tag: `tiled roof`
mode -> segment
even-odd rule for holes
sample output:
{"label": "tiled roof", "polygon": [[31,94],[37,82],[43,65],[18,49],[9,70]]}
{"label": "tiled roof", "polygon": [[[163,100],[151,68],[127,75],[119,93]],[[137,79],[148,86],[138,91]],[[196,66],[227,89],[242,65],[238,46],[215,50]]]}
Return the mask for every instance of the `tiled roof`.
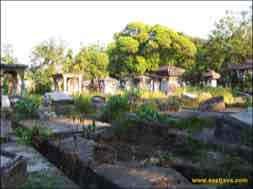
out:
{"label": "tiled roof", "polygon": [[182,74],[186,71],[183,69],[175,66],[169,65],[163,65],[165,66],[161,66],[158,70],[152,72],[154,73],[161,76],[179,76],[184,75]]}
{"label": "tiled roof", "polygon": [[203,73],[203,77],[205,78],[209,78],[218,79],[220,78],[220,74],[212,70],[208,70],[210,71]]}

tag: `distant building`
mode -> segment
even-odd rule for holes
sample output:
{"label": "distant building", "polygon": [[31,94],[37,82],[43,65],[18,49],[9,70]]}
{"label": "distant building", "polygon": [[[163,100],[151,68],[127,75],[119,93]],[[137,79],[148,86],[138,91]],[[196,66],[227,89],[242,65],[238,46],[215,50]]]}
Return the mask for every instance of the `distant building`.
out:
{"label": "distant building", "polygon": [[[24,73],[27,67],[26,65],[22,64],[5,64],[2,60],[1,63],[1,76],[0,74],[1,82],[1,88],[6,80],[8,87],[8,96],[12,96],[21,95],[23,94],[25,88],[24,79]],[[1,90],[3,89],[2,87]],[[1,92],[2,94],[2,91]]]}
{"label": "distant building", "polygon": [[249,59],[244,62],[245,63],[237,64],[228,64],[227,68],[223,70],[226,71],[228,75],[227,79],[225,79],[225,83],[233,87],[236,86],[237,86],[244,82],[246,77],[246,74],[248,74],[252,75],[253,69],[253,59]]}
{"label": "distant building", "polygon": [[216,87],[217,87],[217,80],[220,79],[220,74],[212,70],[208,70],[207,72],[203,73],[202,77],[202,81],[205,86]]}
{"label": "distant building", "polygon": [[181,68],[175,66],[169,65],[164,65],[166,66],[162,66],[158,69],[150,73],[149,75],[151,78],[151,89],[152,91],[156,91],[158,90],[167,93],[167,94],[173,92],[178,87],[182,85],[182,81],[181,76],[184,74],[185,70]]}

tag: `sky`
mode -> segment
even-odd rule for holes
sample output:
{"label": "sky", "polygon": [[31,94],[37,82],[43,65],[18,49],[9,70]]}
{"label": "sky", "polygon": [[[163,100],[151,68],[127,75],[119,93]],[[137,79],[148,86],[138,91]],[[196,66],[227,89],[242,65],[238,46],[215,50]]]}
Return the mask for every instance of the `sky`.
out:
{"label": "sky", "polygon": [[13,47],[14,54],[18,59],[20,63],[30,64],[30,57],[33,46],[51,38],[60,39],[65,41],[66,46],[72,48],[75,54],[81,46],[99,42],[105,45],[112,41],[113,34],[122,30],[130,21],[140,21],[150,25],[159,24],[169,27],[179,32],[183,32],[194,37],[198,37],[207,38],[214,26],[216,20],[225,15],[225,10],[231,10],[237,12],[244,10],[248,10],[252,2],[248,1],[176,1],[172,2],[166,1],[103,1],[37,1],[1,1],[1,45],[11,44]]}

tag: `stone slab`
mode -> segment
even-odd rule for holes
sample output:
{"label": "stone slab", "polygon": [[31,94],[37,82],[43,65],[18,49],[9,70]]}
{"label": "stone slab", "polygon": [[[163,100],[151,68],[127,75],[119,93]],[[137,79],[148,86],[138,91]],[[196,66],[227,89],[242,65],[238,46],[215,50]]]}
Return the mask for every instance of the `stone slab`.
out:
{"label": "stone slab", "polygon": [[252,127],[252,117],[253,115],[252,108],[251,108],[247,109],[247,110],[236,113],[231,114],[231,118],[232,117],[242,122],[251,127]]}
{"label": "stone slab", "polygon": [[45,93],[44,95],[44,99],[47,103],[48,102],[52,101],[54,103],[58,103],[65,102],[63,103],[69,102],[69,103],[73,102],[73,97],[72,97],[67,94],[63,92],[48,92],[50,93]]}
{"label": "stone slab", "polygon": [[[46,184],[47,180],[40,178],[42,174],[43,175],[47,175],[47,178],[52,178],[56,186],[55,188],[72,188],[76,189],[80,188],[62,173],[62,172],[46,159],[37,151],[32,147],[27,145],[20,144],[14,143],[16,142],[12,142],[10,143],[6,143],[1,145],[1,149],[14,153],[20,156],[24,157],[27,163],[27,171],[28,175],[27,179],[28,179],[30,183],[32,180],[36,180],[38,186],[42,186]],[[33,176],[38,173],[38,176]]]}
{"label": "stone slab", "polygon": [[1,108],[10,108],[11,104],[10,105],[10,101],[7,95],[2,95],[1,98]]}
{"label": "stone slab", "polygon": [[138,168],[132,167],[127,167],[120,165],[104,164],[94,169],[94,170],[98,175],[103,177],[109,180],[119,187],[123,189],[136,188],[178,188],[185,186],[191,186],[188,180],[179,173],[173,169],[169,168],[153,167]]}
{"label": "stone slab", "polygon": [[[20,122],[21,125],[27,128],[32,128],[32,126],[36,124],[41,127],[46,127],[51,129],[52,133],[56,134],[69,133],[78,132],[82,132],[83,130],[82,126],[81,125],[73,124],[73,120],[68,118],[63,117],[59,117],[57,118],[51,119],[47,121],[33,120],[25,120]],[[96,122],[96,128],[97,130],[106,128],[110,127],[110,124],[105,123],[97,121]],[[92,124],[92,120],[89,120],[87,119],[84,124],[86,125],[91,124]]]}

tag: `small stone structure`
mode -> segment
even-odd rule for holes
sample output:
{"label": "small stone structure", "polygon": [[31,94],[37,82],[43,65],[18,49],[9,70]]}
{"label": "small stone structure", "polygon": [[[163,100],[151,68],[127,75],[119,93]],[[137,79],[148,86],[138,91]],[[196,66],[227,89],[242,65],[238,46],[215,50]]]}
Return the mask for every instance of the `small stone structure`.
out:
{"label": "small stone structure", "polygon": [[181,68],[176,67],[171,65],[163,65],[165,66],[161,66],[159,69],[152,72],[148,75],[152,78],[151,83],[151,89],[152,91],[156,91],[159,87],[159,90],[168,94],[169,93],[174,92],[175,88],[179,87],[181,85],[180,82],[181,82],[180,77],[184,74],[185,70]]}
{"label": "small stone structure", "polygon": [[25,86],[24,81],[24,72],[27,67],[26,65],[22,64],[5,64],[5,63],[1,61],[1,76],[0,74],[1,82],[1,86],[3,86],[4,82],[4,80],[7,80],[8,88],[8,96],[21,95],[23,94]]}
{"label": "small stone structure", "polygon": [[203,81],[204,85],[212,87],[217,87],[217,80],[220,79],[220,74],[215,72],[216,71],[210,70],[206,71],[208,72],[203,73]]}
{"label": "small stone structure", "polygon": [[223,71],[228,73],[228,77],[223,79],[226,85],[233,86],[231,87],[237,86],[241,83],[245,81],[246,75],[247,74],[253,74],[253,59],[248,59],[244,62],[239,64],[228,64],[227,68],[223,69],[225,70]]}

